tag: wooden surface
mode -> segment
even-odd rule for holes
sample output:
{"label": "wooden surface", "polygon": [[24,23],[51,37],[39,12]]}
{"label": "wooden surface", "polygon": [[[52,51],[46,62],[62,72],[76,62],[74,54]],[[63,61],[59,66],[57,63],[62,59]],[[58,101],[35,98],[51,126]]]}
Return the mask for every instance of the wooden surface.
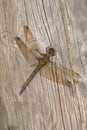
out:
{"label": "wooden surface", "polygon": [[[0,130],[87,130],[87,84],[86,86],[87,80],[87,66],[86,68],[87,62],[87,1],[85,0],[41,0],[0,0]],[[33,80],[30,85],[24,93],[20,97],[19,93],[20,89],[24,82],[31,73],[33,69],[26,61],[18,47],[16,45],[14,38],[16,35],[21,37],[24,41],[23,25],[28,25],[41,48],[43,52],[47,46],[52,45],[56,49],[57,53],[55,60],[56,62],[61,63],[68,68],[72,68],[82,76],[78,83],[74,84],[72,88],[70,88],[60,85],[55,84],[43,77],[38,73],[36,77]]]}

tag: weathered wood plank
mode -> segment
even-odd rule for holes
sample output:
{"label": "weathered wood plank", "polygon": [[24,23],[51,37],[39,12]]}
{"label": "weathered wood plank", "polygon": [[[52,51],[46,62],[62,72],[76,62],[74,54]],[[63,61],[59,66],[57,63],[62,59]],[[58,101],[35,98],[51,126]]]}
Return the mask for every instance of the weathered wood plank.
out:
{"label": "weathered wood plank", "polygon": [[[1,0],[0,3],[0,130],[32,130],[36,129],[41,130],[86,130],[87,126],[87,84],[86,86],[87,80],[87,67],[86,69],[87,47],[86,43],[87,41],[87,0],[68,1],[70,0],[54,0],[56,1],[50,0],[17,0],[13,1]],[[72,68],[81,75],[81,79],[80,79],[79,83],[72,83],[73,87],[71,88],[65,87],[47,80],[48,79],[42,77],[39,72],[27,89],[21,97],[19,94],[20,89],[24,82],[31,73],[33,68],[29,66],[18,47],[16,45],[14,38],[16,35],[19,36],[24,40],[25,40],[23,32],[23,25],[28,25],[42,50],[44,53],[46,46],[52,45],[56,49],[57,53],[56,58],[53,60],[56,62],[63,65],[68,68]]]}

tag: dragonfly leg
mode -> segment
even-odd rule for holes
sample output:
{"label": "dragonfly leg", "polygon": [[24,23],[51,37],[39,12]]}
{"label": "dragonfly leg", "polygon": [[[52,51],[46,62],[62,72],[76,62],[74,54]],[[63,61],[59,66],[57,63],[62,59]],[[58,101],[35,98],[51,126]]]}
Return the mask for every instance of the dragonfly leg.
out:
{"label": "dragonfly leg", "polygon": [[65,81],[67,82],[68,87],[72,87],[72,85],[70,81],[69,80]]}
{"label": "dragonfly leg", "polygon": [[37,63],[36,63],[35,63],[30,66],[32,67],[37,65]]}
{"label": "dragonfly leg", "polygon": [[38,49],[33,50],[37,52],[41,55],[44,56],[43,52],[42,54]]}

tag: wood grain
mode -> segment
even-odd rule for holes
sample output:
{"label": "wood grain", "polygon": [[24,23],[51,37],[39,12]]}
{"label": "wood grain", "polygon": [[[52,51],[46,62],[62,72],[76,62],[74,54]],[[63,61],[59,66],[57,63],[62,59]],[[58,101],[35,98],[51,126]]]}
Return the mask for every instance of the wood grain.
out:
{"label": "wood grain", "polygon": [[[87,128],[87,77],[87,44],[87,0],[79,0],[75,1],[75,0],[70,1],[70,0],[36,0],[0,0],[0,130],[55,130],[86,130]],[[31,73],[33,69],[26,61],[18,47],[16,45],[14,38],[16,35],[20,37],[25,41],[23,30],[23,25],[28,25],[30,28],[34,37],[36,38],[37,42],[40,47],[42,52],[44,52],[46,47],[50,45],[54,47],[57,53],[54,59],[55,62],[63,65],[68,68],[72,68],[80,74],[81,78],[78,83],[74,83],[71,77],[72,85],[72,89],[52,82],[43,77],[38,73],[27,89],[21,97],[19,94],[20,89],[24,82]]]}

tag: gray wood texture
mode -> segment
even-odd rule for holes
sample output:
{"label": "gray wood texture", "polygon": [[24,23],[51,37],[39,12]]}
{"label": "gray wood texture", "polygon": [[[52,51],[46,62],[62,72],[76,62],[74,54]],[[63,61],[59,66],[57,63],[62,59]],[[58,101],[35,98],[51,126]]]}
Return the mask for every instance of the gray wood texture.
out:
{"label": "gray wood texture", "polygon": [[[24,0],[0,0],[0,130],[87,130],[87,84],[86,86],[87,80],[87,66],[86,68],[87,62],[87,1],[85,0]],[[37,74],[29,86],[24,93],[20,97],[19,93],[20,89],[24,82],[31,73],[33,69],[26,61],[22,54],[20,50],[15,43],[14,38],[16,35],[21,37],[25,41],[23,30],[23,25],[28,25],[37,41],[38,44],[44,53],[46,46],[50,45],[54,47],[57,52],[54,61],[68,68],[72,68],[81,75],[81,79],[76,84],[72,83],[73,88],[69,88],[52,82],[43,77],[40,73]]]}

